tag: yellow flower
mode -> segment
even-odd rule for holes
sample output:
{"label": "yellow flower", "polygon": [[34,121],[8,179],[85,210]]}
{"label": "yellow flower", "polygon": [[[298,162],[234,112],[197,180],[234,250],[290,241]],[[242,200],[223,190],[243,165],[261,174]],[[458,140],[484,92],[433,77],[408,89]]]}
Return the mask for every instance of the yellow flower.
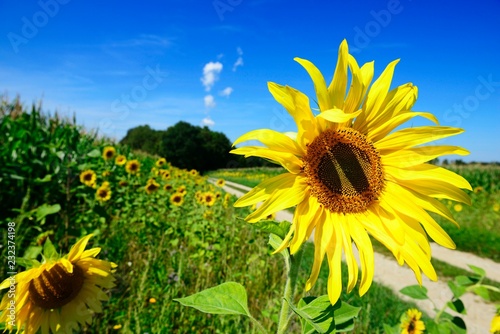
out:
{"label": "yellow flower", "polygon": [[125,180],[120,180],[119,183],[118,183],[120,187],[124,187],[128,185],[128,182]]}
{"label": "yellow flower", "polygon": [[127,173],[132,174],[136,174],[139,172],[140,168],[140,164],[138,160],[134,159],[134,160],[127,161],[126,166],[125,168]]}
{"label": "yellow flower", "polygon": [[9,293],[5,294],[0,304],[0,323],[6,323],[6,330],[13,331],[13,326],[8,320],[7,307],[15,300],[15,327],[21,334],[21,329],[24,325],[24,334],[36,333],[40,328],[42,333],[72,333],[78,330],[79,324],[83,326],[91,323],[92,314],[102,312],[102,301],[108,300],[108,296],[102,290],[114,287],[112,272],[116,265],[111,262],[95,259],[101,248],[84,249],[92,235],[88,235],[77,242],[71,249],[68,255],[58,259],[46,259],[37,267],[18,273],[12,280],[8,278],[0,284],[0,290],[8,288],[15,282],[15,299],[11,299]]}
{"label": "yellow flower", "polygon": [[199,172],[197,170],[193,169],[191,169],[189,173],[190,173],[191,176],[195,176],[199,175]]}
{"label": "yellow flower", "polygon": [[171,176],[169,170],[163,169],[161,170],[160,171],[160,176],[165,180],[169,180]]}
{"label": "yellow flower", "polygon": [[115,159],[115,164],[120,166],[125,164],[127,161],[126,157],[123,155],[118,155]]}
{"label": "yellow flower", "polygon": [[422,313],[416,309],[409,309],[402,317],[400,326],[401,330],[401,334],[423,334],[425,329],[425,325],[423,321],[420,320],[422,315]]}
{"label": "yellow flower", "polygon": [[216,196],[211,192],[207,192],[203,194],[203,203],[208,206],[213,206],[216,201]]}
{"label": "yellow flower", "polygon": [[500,210],[500,205],[499,203],[495,203],[492,208],[494,208],[492,209],[496,212],[499,212]]}
{"label": "yellow flower", "polygon": [[454,211],[459,212],[461,212],[463,210],[463,206],[460,204],[455,204],[453,207]]}
{"label": "yellow flower", "polygon": [[153,303],[152,304],[157,302],[157,300],[156,299],[152,297],[152,298],[149,299],[149,303]]}
{"label": "yellow flower", "polygon": [[110,182],[106,181],[104,181],[101,186],[102,187],[108,188],[109,190],[110,186]]}
{"label": "yellow flower", "polygon": [[111,171],[104,171],[103,173],[102,171],[102,176],[105,177],[110,176],[111,175]]}
{"label": "yellow flower", "polygon": [[154,192],[159,189],[160,185],[153,179],[149,179],[146,186],[145,187],[146,192],[149,194],[153,193]]}
{"label": "yellow flower", "polygon": [[108,187],[102,186],[96,190],[96,199],[103,202],[106,201],[108,201],[111,197],[111,191]]}
{"label": "yellow flower", "polygon": [[186,186],[184,185],[182,185],[177,188],[177,192],[183,195],[187,194],[186,193]]}
{"label": "yellow flower", "polygon": [[473,191],[476,195],[477,194],[484,191],[484,188],[482,186],[478,186],[474,188]]}
{"label": "yellow flower", "polygon": [[167,162],[165,158],[161,158],[157,160],[155,164],[156,164],[157,167],[161,167],[167,164],[165,163]]}
{"label": "yellow flower", "polygon": [[320,71],[306,59],[295,58],[308,72],[314,84],[319,111],[317,115],[312,112],[308,97],[297,89],[272,83],[268,84],[270,92],[294,119],[298,129],[297,133],[282,133],[268,129],[253,130],[237,139],[233,145],[252,140],[259,140],[263,145],[240,147],[233,150],[234,154],[261,157],[283,166],[288,172],[262,182],[234,204],[238,207],[251,206],[260,202],[264,203],[245,219],[249,222],[256,222],[277,211],[296,206],[290,231],[276,252],[289,248],[292,255],[296,253],[301,245],[309,239],[314,229],[315,254],[311,274],[306,284],[306,290],[311,289],[317,279],[325,254],[330,270],[327,286],[329,298],[333,305],[338,299],[342,290],[341,271],[341,258],[344,251],[348,269],[348,291],[352,290],[358,280],[358,265],[353,252],[353,244],[359,250],[361,267],[360,295],[364,294],[370,287],[374,273],[374,254],[369,234],[390,249],[401,265],[406,262],[415,273],[417,280],[421,284],[421,269],[432,281],[438,278],[430,261],[431,251],[427,235],[445,247],[455,248],[454,242],[427,212],[433,212],[455,222],[450,212],[439,200],[443,198],[470,204],[470,199],[460,188],[471,189],[470,184],[461,176],[426,162],[446,154],[466,155],[469,151],[455,146],[421,146],[426,143],[461,133],[462,129],[443,126],[421,126],[394,131],[402,124],[418,115],[437,123],[437,119],[431,113],[410,111],[417,98],[417,89],[411,82],[389,90],[397,60],[390,63],[370,87],[374,71],[373,62],[360,66],[349,53],[347,44],[344,40],[340,45],[338,60],[333,79],[328,88]]}
{"label": "yellow flower", "polygon": [[492,320],[490,329],[490,333],[496,334],[500,334],[500,307],[497,311],[496,315],[494,316]]}
{"label": "yellow flower", "polygon": [[84,170],[80,175],[80,181],[87,186],[91,187],[95,184],[96,178],[96,173],[92,170]]}
{"label": "yellow flower", "polygon": [[106,146],[103,151],[102,156],[105,160],[109,160],[113,159],[116,153],[116,149],[115,148],[111,146]]}
{"label": "yellow flower", "polygon": [[216,183],[217,186],[221,188],[224,187],[225,183],[225,180],[223,179],[218,179]]}
{"label": "yellow flower", "polygon": [[118,330],[122,328],[122,325],[120,324],[116,324],[118,325],[114,325],[113,328],[114,330]]}
{"label": "yellow flower", "polygon": [[165,184],[163,187],[163,188],[165,191],[169,191],[173,189],[172,185],[170,184]]}
{"label": "yellow flower", "polygon": [[184,201],[184,195],[180,193],[176,192],[170,196],[170,203],[176,206],[182,206],[182,205]]}

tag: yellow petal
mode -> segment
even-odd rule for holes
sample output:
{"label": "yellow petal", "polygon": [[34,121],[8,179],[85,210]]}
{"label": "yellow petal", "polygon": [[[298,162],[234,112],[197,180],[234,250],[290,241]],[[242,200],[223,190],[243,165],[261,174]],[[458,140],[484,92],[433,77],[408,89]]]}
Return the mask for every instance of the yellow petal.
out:
{"label": "yellow petal", "polygon": [[310,196],[310,192],[308,190],[305,194],[306,201],[305,199],[297,205],[293,219],[293,223],[295,226],[295,231],[294,236],[290,243],[290,252],[293,256],[299,249],[302,244],[310,237],[310,234],[317,220],[317,216],[320,214],[319,210],[314,210],[318,207],[315,205],[316,199],[312,196]]}
{"label": "yellow petal", "polygon": [[358,276],[358,264],[354,256],[352,248],[353,247],[351,237],[351,223],[350,221],[352,217],[348,215],[341,218],[343,220],[339,225],[341,229],[340,232],[342,236],[342,240],[345,257],[345,261],[347,265],[348,269],[348,281],[347,292],[350,293],[355,286],[357,282]]}
{"label": "yellow petal", "polygon": [[331,241],[332,245],[330,245],[326,248],[329,267],[329,273],[327,285],[327,290],[330,302],[333,306],[335,304],[340,296],[342,290],[341,269],[342,247],[342,243],[341,230],[339,224],[338,215],[330,213],[330,217],[326,220],[333,225],[333,236]]}
{"label": "yellow petal", "polygon": [[393,150],[398,150],[416,146],[426,143],[462,133],[464,130],[459,128],[440,126],[424,126],[422,127],[408,128],[389,134],[375,143],[376,148],[380,150],[381,154],[389,153]]}
{"label": "yellow petal", "polygon": [[314,260],[310,276],[306,283],[305,288],[306,291],[309,291],[315,283],[318,277],[322,263],[328,247],[331,247],[332,243],[333,231],[333,225],[326,222],[327,216],[325,210],[319,209],[321,214],[319,218],[319,222],[315,230],[314,243]]}
{"label": "yellow petal", "polygon": [[399,150],[393,153],[387,154],[381,157],[383,165],[388,165],[403,168],[414,166],[427,162],[443,155],[455,154],[462,155],[468,155],[469,151],[457,146],[426,146],[409,149]]}
{"label": "yellow petal", "polygon": [[284,152],[288,152],[297,156],[303,155],[303,151],[298,147],[295,141],[285,134],[275,131],[268,129],[259,129],[248,132],[237,139],[233,144],[233,146],[245,141],[254,140],[258,140],[272,150]]}
{"label": "yellow petal", "polygon": [[362,110],[352,113],[344,113],[344,111],[340,109],[331,109],[323,112],[316,117],[321,118],[322,118],[327,120],[333,123],[341,123],[346,122],[359,115],[362,111]]}
{"label": "yellow petal", "polygon": [[71,249],[68,255],[68,260],[71,262],[75,262],[79,259],[85,248],[89,240],[93,235],[94,234],[90,234],[80,239]]}
{"label": "yellow petal", "polygon": [[418,180],[405,180],[403,184],[407,187],[421,194],[432,197],[437,198],[442,198],[460,202],[471,206],[471,201],[469,196],[465,192],[454,186],[452,186],[445,182],[437,180],[425,180],[422,179]]}
{"label": "yellow petal", "polygon": [[327,110],[333,108],[332,102],[330,99],[326,85],[326,83],[323,76],[319,70],[314,64],[307,60],[296,57],[294,60],[304,67],[310,76],[314,84],[320,110],[321,111]]}
{"label": "yellow petal", "polygon": [[349,222],[350,230],[351,235],[355,243],[359,253],[361,267],[362,267],[360,287],[359,288],[359,293],[362,297],[368,290],[373,280],[374,272],[374,256],[372,244],[368,236],[366,230],[362,226],[357,217],[351,216],[346,216]]}
{"label": "yellow petal", "polygon": [[471,190],[473,189],[467,180],[461,176],[444,168],[429,164],[422,164],[420,165],[412,166],[404,169],[391,166],[383,166],[387,176],[387,174],[401,181],[410,180],[435,180],[448,183],[456,187]]}
{"label": "yellow petal", "polygon": [[304,200],[306,193],[307,184],[306,182],[306,178],[300,177],[296,177],[292,186],[287,188],[276,189],[266,201],[255,211],[246,217],[247,222],[256,222],[264,218],[273,213],[296,205]]}
{"label": "yellow petal", "polygon": [[265,200],[277,189],[287,188],[291,187],[294,183],[297,176],[289,173],[284,173],[266,180],[262,182],[256,186],[247,193],[238,199],[234,204],[235,207],[243,207],[252,205]]}
{"label": "yellow petal", "polygon": [[296,124],[298,129],[297,142],[304,152],[306,148],[306,145],[317,137],[318,133],[315,118],[310,108],[308,96],[299,91],[287,86],[282,86],[270,82],[268,85],[268,89],[276,100],[278,102],[283,105],[288,112],[293,118]]}
{"label": "yellow petal", "polygon": [[301,172],[302,163],[300,159],[292,153],[286,152],[282,152],[273,150],[259,146],[247,146],[239,148],[230,151],[230,153],[235,154],[243,155],[246,157],[255,156],[270,160],[272,162],[280,165],[287,169],[290,173],[297,174]]}
{"label": "yellow petal", "polygon": [[346,93],[347,83],[347,78],[348,52],[348,48],[347,41],[344,39],[339,47],[337,63],[333,78],[328,88],[328,92],[330,99],[333,108],[343,109],[344,105],[344,98]]}

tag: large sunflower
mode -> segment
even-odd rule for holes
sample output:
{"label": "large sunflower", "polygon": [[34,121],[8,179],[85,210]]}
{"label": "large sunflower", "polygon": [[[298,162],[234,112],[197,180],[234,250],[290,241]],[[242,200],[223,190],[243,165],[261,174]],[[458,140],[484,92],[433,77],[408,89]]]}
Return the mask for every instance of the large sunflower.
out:
{"label": "large sunflower", "polygon": [[34,334],[41,328],[42,334],[51,333],[71,333],[78,330],[79,325],[91,324],[92,314],[103,311],[101,301],[106,301],[109,297],[101,290],[112,288],[114,284],[112,273],[116,264],[94,258],[100,252],[100,248],[84,249],[92,235],[88,235],[77,242],[72,248],[67,256],[59,259],[47,259],[38,267],[27,270],[16,275],[11,279],[4,280],[0,285],[0,290],[11,287],[12,281],[15,281],[15,328],[9,320],[8,306],[13,303],[9,293],[5,294],[0,305],[0,323],[6,322],[6,330],[12,331],[14,328],[21,332],[23,325],[25,334]]}
{"label": "large sunflower", "polygon": [[423,126],[393,131],[400,125],[419,115],[437,124],[437,120],[431,113],[410,111],[417,98],[417,89],[411,82],[389,90],[395,66],[399,60],[392,61],[370,87],[374,71],[373,61],[359,67],[354,57],[349,54],[347,42],[343,41],[340,46],[337,64],[332,80],[328,88],[320,71],[308,60],[294,58],[308,72],[314,84],[319,111],[317,115],[313,114],[307,96],[298,90],[273,83],[268,84],[270,92],[294,119],[298,129],[298,133],[282,133],[267,129],[253,130],[237,139],[234,145],[251,140],[259,140],[265,146],[247,146],[234,149],[231,153],[265,158],[283,166],[288,172],[264,181],[238,200],[234,206],[250,206],[263,201],[261,206],[245,219],[250,222],[256,222],[277,211],[296,206],[291,228],[277,252],[289,247],[292,255],[314,233],[315,256],[311,274],[306,284],[306,291],[313,286],[318,276],[325,253],[329,263],[328,294],[332,304],[337,301],[341,292],[341,258],[344,251],[348,270],[348,291],[352,290],[358,279],[358,266],[353,250],[353,242],[359,252],[361,270],[360,295],[364,294],[370,286],[374,275],[374,256],[369,234],[385,245],[394,255],[401,265],[405,262],[414,270],[417,279],[421,284],[421,270],[431,279],[436,280],[437,276],[430,261],[431,251],[427,235],[445,247],[455,248],[454,242],[427,212],[433,212],[455,222],[449,210],[438,199],[449,199],[469,204],[471,199],[459,188],[472,189],[466,180],[452,172],[426,162],[446,154],[466,155],[469,151],[455,146],[421,146],[426,143],[464,132],[460,129],[443,126]]}

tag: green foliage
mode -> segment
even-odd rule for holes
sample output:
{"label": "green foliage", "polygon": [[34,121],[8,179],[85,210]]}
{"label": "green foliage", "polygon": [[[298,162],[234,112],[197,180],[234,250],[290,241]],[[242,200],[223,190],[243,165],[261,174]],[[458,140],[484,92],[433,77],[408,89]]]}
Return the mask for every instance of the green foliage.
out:
{"label": "green foliage", "polygon": [[177,167],[187,169],[195,169],[201,172],[227,167],[230,162],[230,157],[229,152],[231,148],[231,144],[229,140],[223,133],[211,131],[208,127],[204,127],[194,126],[186,122],[181,121],[163,131],[151,129],[148,125],[139,126],[129,130],[126,135],[120,142],[121,144],[128,145],[133,149],[141,150],[150,154],[156,154],[164,157],[170,162]]}

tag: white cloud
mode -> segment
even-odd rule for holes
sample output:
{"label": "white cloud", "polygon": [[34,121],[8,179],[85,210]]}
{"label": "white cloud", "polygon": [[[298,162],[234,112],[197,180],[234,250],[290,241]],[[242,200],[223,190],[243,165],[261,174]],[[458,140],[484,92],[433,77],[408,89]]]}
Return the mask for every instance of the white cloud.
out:
{"label": "white cloud", "polygon": [[208,116],[206,117],[202,120],[202,125],[205,126],[210,126],[208,127],[215,125],[215,122]]}
{"label": "white cloud", "polygon": [[216,105],[215,101],[213,96],[209,94],[204,97],[204,103],[206,108],[214,108]]}
{"label": "white cloud", "polygon": [[203,76],[201,79],[202,83],[205,87],[205,91],[210,91],[215,82],[219,79],[219,75],[223,68],[223,67],[222,63],[218,62],[209,62],[204,66],[203,71]]}
{"label": "white cloud", "polygon": [[238,57],[236,61],[233,65],[232,71],[236,71],[237,67],[242,66],[243,66],[244,62],[243,61],[243,56],[242,58],[243,52],[242,50],[239,46],[237,49]]}
{"label": "white cloud", "polygon": [[226,87],[225,89],[219,92],[219,95],[225,97],[229,97],[233,91],[233,88],[231,87]]}

